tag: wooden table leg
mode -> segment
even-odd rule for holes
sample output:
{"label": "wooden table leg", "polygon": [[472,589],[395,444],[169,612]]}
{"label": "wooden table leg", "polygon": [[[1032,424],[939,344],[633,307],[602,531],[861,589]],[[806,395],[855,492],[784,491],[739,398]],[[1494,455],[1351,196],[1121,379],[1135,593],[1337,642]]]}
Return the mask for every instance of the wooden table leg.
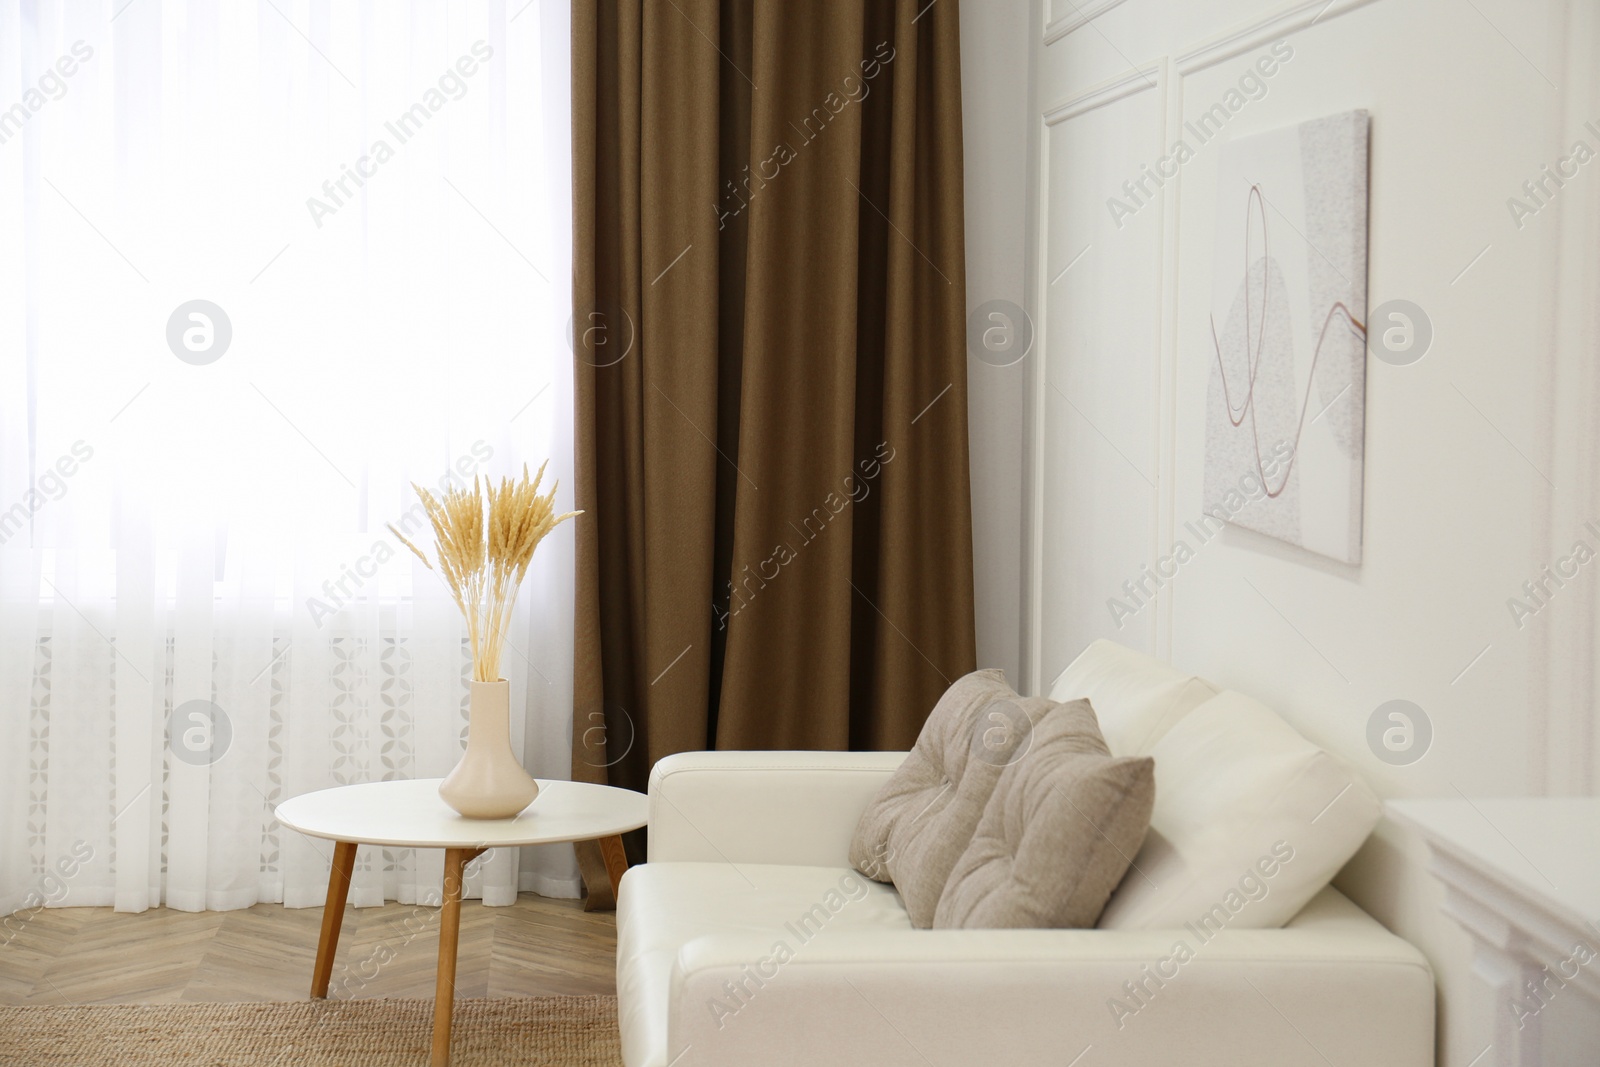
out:
{"label": "wooden table leg", "polygon": [[599,843],[611,885],[614,899],[620,892],[620,883],[628,868],[628,863],[622,838],[615,835],[600,839]]}
{"label": "wooden table leg", "polygon": [[357,842],[338,841],[335,845],[310,995],[314,999],[326,998],[339,938],[357,851]]}
{"label": "wooden table leg", "polygon": [[451,1032],[464,871],[466,864],[483,853],[485,849],[449,848],[445,854],[444,874],[431,1063],[433,1067],[447,1067],[450,1055]]}
{"label": "wooden table leg", "polygon": [[584,911],[614,910],[622,873],[626,872],[628,866],[621,836],[612,836],[607,838],[577,842],[575,848],[586,891]]}

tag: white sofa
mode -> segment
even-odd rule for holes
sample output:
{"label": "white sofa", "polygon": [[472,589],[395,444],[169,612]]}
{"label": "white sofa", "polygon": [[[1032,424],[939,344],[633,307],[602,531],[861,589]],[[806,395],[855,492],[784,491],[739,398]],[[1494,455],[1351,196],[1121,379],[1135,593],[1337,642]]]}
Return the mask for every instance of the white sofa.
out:
{"label": "white sofa", "polygon": [[[649,862],[626,873],[618,898],[618,990],[626,1067],[747,1067],[754,1064],[1031,1065],[1094,1067],[1113,1065],[1427,1067],[1434,1063],[1434,983],[1423,956],[1325,883],[1375,820],[1375,799],[1338,763],[1305,742],[1261,706],[1104,641],[1087,650],[1052,689],[1055,699],[1090,697],[1114,755],[1151,754],[1156,760],[1157,802],[1150,835],[1095,930],[917,930],[892,886],[869,881],[851,869],[847,856],[858,816],[905,756],[901,753],[732,752],[683,754],[660,761],[652,775]],[[1225,866],[1284,832],[1296,841],[1298,867],[1233,921],[1198,927],[1162,918],[1185,893],[1203,901],[1206,864]]]}

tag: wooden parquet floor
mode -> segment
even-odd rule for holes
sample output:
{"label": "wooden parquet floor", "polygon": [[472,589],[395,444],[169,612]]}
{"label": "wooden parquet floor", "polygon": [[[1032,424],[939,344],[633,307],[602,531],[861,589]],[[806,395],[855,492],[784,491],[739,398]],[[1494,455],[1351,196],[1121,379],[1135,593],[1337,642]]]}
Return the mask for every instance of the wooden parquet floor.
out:
{"label": "wooden parquet floor", "polygon": [[[117,913],[108,908],[45,909],[28,914],[25,926],[9,944],[0,945],[0,1004],[150,1004],[189,1001],[239,1002],[307,999],[323,909],[292,909],[261,903],[244,911],[189,913],[156,908],[140,914]],[[456,985],[460,997],[510,996],[615,995],[615,914],[583,911],[583,902],[522,894],[514,906],[487,908],[475,900],[463,901]],[[378,908],[346,908],[329,997],[430,997],[434,994],[440,909],[388,903]]]}

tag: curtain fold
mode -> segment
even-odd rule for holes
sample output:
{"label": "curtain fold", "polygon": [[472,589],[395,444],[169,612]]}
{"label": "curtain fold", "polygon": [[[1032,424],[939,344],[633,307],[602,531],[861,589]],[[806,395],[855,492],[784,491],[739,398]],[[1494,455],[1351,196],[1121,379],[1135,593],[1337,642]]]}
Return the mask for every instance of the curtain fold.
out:
{"label": "curtain fold", "polygon": [[975,662],[967,447],[959,37],[957,4],[836,0],[802,6],[745,0],[608,0],[573,12],[575,389],[578,505],[590,513],[578,536],[575,773],[643,789],[654,761],[674,752],[707,748],[883,749],[908,747],[940,693]]}

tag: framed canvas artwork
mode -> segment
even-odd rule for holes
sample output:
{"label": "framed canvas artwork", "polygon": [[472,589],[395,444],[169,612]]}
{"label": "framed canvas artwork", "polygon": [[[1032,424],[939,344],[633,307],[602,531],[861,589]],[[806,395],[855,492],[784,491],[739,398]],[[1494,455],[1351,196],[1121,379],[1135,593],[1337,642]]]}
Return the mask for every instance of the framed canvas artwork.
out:
{"label": "framed canvas artwork", "polygon": [[1369,118],[1365,111],[1351,111],[1231,141],[1219,153],[1218,195],[1211,295],[1203,507],[1208,515],[1346,563],[1361,562],[1366,345],[1365,332]]}

